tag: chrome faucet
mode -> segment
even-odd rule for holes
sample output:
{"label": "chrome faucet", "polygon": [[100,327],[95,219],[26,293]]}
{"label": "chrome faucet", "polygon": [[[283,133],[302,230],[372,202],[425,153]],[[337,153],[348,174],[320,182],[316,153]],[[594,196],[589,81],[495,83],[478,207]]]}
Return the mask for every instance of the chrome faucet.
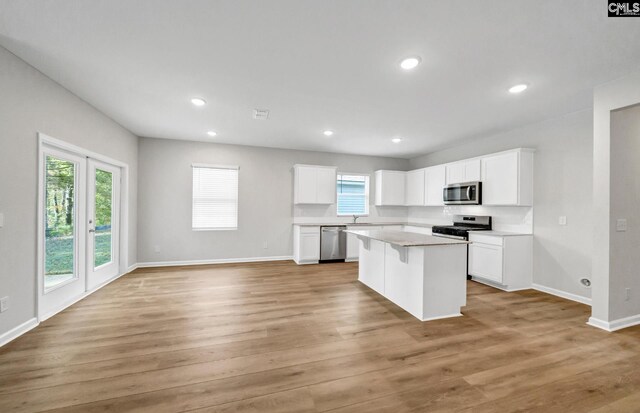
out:
{"label": "chrome faucet", "polygon": [[357,223],[357,219],[360,217],[356,215],[353,215],[353,222],[354,224]]}

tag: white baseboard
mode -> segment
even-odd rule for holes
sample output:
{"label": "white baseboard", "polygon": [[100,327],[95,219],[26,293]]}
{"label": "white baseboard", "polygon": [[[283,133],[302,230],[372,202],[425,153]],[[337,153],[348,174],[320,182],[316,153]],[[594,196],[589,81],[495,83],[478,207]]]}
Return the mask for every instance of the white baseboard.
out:
{"label": "white baseboard", "polygon": [[272,256],[268,257],[237,258],[223,259],[198,260],[176,261],[169,261],[147,262],[138,263],[137,268],[159,267],[172,266],[183,266],[200,265],[217,264],[240,263],[262,262],[273,261],[282,261],[293,260],[293,256]]}
{"label": "white baseboard", "polygon": [[454,314],[438,316],[434,317],[430,317],[422,319],[420,320],[423,321],[430,321],[443,319],[447,318],[460,317],[464,315],[461,313],[454,313]]}
{"label": "white baseboard", "polygon": [[587,305],[591,306],[592,301],[591,298],[581,296],[563,291],[537,284],[532,284],[532,288],[539,291],[560,297],[566,299],[574,301]]}
{"label": "white baseboard", "polygon": [[480,283],[506,292],[512,292],[521,291],[533,288],[532,287],[514,288],[507,288],[505,285],[478,277],[474,276],[472,276],[472,281]]}
{"label": "white baseboard", "polygon": [[18,337],[34,328],[39,324],[38,320],[35,317],[21,324],[1,335],[0,336],[0,347],[1,347],[7,344]]}
{"label": "white baseboard", "polygon": [[609,322],[594,318],[595,317],[590,317],[587,324],[604,330],[610,332],[616,331],[622,329],[640,324],[640,314],[636,315],[611,321]]}

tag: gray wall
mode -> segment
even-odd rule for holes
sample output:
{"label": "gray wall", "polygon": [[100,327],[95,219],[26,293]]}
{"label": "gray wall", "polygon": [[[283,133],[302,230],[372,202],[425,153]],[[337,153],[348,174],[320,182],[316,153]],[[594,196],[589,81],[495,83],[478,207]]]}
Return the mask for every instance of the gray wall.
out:
{"label": "gray wall", "polygon": [[[640,152],[640,104],[633,107],[611,112],[611,160],[610,253],[610,304],[609,313],[610,319],[614,320],[640,314],[640,279],[639,275],[640,261],[639,249],[640,245],[640,218],[637,214],[640,210],[640,164],[637,159]],[[616,232],[616,219],[626,219],[628,227],[626,232]],[[629,299],[626,300],[626,288],[630,289]]]}
{"label": "gray wall", "polygon": [[0,297],[10,296],[10,309],[0,315],[0,335],[35,317],[36,266],[37,174],[38,164],[37,131],[124,162],[130,166],[129,265],[137,263],[136,242],[137,138],[89,105],[54,82],[0,46],[0,212],[5,214],[5,225],[0,230]]}
{"label": "gray wall", "polygon": [[[587,110],[536,124],[492,137],[468,142],[456,147],[426,155],[412,160],[412,168],[434,165],[519,147],[536,148],[534,172],[534,216],[533,220],[534,244],[534,282],[544,286],[584,297],[590,297],[590,291],[578,282],[583,277],[591,278],[592,226],[592,187],[593,131],[592,110]],[[557,218],[562,215],[567,216],[567,226],[559,226]],[[414,213],[410,213],[409,220],[413,217]]]}
{"label": "gray wall", "polygon": [[[371,187],[374,188],[373,172],[378,169],[406,170],[410,164],[408,160],[264,148],[185,141],[141,138],[139,146],[139,207],[141,211],[138,224],[138,255],[140,263],[175,261],[187,261],[292,256],[292,224],[294,216],[302,218],[324,217],[335,221],[332,207],[295,208],[295,215],[293,205],[293,180],[292,167],[295,163],[338,166],[340,171],[372,174]],[[191,221],[192,163],[239,165],[239,216],[238,231],[191,231]],[[399,215],[406,219],[406,208],[396,209],[372,208],[372,215],[377,216]],[[265,241],[268,248],[262,248]]]}

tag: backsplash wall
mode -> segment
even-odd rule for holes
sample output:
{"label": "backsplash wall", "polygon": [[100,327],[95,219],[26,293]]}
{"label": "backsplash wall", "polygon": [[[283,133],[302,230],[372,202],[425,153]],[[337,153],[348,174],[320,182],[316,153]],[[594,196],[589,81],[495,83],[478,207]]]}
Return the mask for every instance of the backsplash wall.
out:
{"label": "backsplash wall", "polygon": [[[336,204],[330,205],[294,205],[293,210],[294,223],[347,223],[352,222],[352,216],[337,216]],[[370,204],[368,216],[363,216],[357,220],[361,222],[406,222],[408,214],[407,207],[399,206],[401,207],[377,207]]]}
{"label": "backsplash wall", "polygon": [[445,225],[451,225],[452,221],[453,215],[476,215],[483,216],[487,215],[492,217],[492,225],[494,230],[499,231],[526,233],[533,233],[533,207],[505,207],[472,205],[455,205],[457,206],[434,207],[409,207],[409,222],[419,223]]}

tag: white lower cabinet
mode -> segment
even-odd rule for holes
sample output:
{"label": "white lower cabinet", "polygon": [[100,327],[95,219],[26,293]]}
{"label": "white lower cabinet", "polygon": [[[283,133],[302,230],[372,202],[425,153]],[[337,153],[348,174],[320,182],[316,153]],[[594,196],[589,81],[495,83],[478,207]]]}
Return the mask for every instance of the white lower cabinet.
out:
{"label": "white lower cabinet", "polygon": [[474,243],[469,246],[469,272],[470,274],[501,283],[503,280],[503,247],[487,244]]}
{"label": "white lower cabinet", "polygon": [[531,288],[532,282],[532,235],[507,236],[483,234],[475,234],[471,232],[469,238],[469,274],[473,276],[473,279],[509,291]]}
{"label": "white lower cabinet", "polygon": [[294,261],[298,264],[314,264],[319,262],[320,254],[320,226],[306,226],[294,225],[294,243],[293,247],[294,253]]}

